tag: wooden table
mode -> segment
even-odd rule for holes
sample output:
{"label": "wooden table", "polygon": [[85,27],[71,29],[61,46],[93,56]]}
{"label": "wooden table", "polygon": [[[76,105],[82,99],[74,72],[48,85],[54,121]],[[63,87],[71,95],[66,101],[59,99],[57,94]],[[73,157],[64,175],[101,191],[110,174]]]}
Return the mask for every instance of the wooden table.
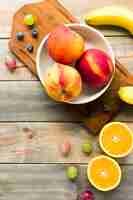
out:
{"label": "wooden table", "polygon": [[[80,121],[83,116],[78,116],[70,107],[51,101],[44,93],[38,80],[18,61],[19,68],[13,73],[10,73],[3,64],[5,56],[9,50],[7,45],[10,35],[11,23],[12,15],[15,9],[28,2],[28,0],[1,0],[0,13],[0,164],[0,200],[53,200],[76,200],[77,194],[88,185],[86,174],[86,169],[89,159],[100,152],[100,150],[97,145],[97,138],[93,136],[85,129],[81,126]],[[110,42],[119,60],[127,66],[129,70],[133,72],[133,38],[121,29],[106,29],[101,30]],[[95,194],[96,200],[133,200],[133,154],[127,158],[119,161],[122,167],[123,173],[123,180],[119,188],[112,192],[106,193],[99,192],[92,188]],[[107,0],[95,0],[91,1],[87,0],[63,0],[63,2],[75,15],[80,16],[91,9],[105,5],[120,4],[133,8],[133,0],[111,0],[107,2]],[[129,106],[125,105],[114,120],[126,122],[133,130],[133,108]],[[79,169],[80,174],[78,180],[74,183],[69,182],[66,177],[65,171],[67,166],[72,164],[76,165]],[[59,151],[59,146],[63,140],[70,140],[72,144],[72,154],[67,158],[63,158]],[[81,152],[81,145],[88,137],[93,139],[94,153],[88,157]],[[32,136],[27,132],[27,128],[32,129]]]}

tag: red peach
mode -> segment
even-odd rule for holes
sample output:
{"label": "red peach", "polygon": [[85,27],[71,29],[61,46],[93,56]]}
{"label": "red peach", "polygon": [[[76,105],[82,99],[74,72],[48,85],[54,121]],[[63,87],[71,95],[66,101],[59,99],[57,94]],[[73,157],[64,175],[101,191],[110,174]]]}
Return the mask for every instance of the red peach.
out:
{"label": "red peach", "polygon": [[57,101],[66,102],[72,100],[80,95],[82,87],[82,84],[81,77],[78,71],[74,68],[69,66],[56,63],[55,63],[47,72],[44,78],[44,88],[45,88],[48,95],[52,98]]}
{"label": "red peach", "polygon": [[51,32],[48,38],[47,48],[48,48],[49,55],[57,62],[68,65],[73,63],[74,62],[78,59],[79,59],[82,54],[84,50],[84,41],[82,37],[77,33],[73,31],[69,28],[63,25],[59,25],[53,32]]}
{"label": "red peach", "polygon": [[77,61],[76,67],[80,73],[82,78],[88,85],[94,89],[97,89],[102,87],[105,86],[111,77],[111,76],[113,69],[113,64],[110,58],[106,53],[101,50],[97,49],[89,49],[85,51],[78,62]]}

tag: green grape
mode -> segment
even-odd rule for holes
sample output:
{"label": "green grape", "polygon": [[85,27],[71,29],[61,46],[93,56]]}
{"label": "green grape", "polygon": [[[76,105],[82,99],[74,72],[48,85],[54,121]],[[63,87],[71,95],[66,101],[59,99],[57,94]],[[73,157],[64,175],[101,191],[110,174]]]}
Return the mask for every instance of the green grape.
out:
{"label": "green grape", "polygon": [[78,170],[75,166],[71,166],[67,168],[67,177],[71,180],[73,181],[77,178],[78,174]]}
{"label": "green grape", "polygon": [[24,21],[25,25],[30,26],[34,25],[35,23],[35,18],[32,14],[28,14],[24,17]]}
{"label": "green grape", "polygon": [[92,143],[90,141],[86,141],[86,142],[82,144],[82,151],[87,154],[90,154],[92,151]]}

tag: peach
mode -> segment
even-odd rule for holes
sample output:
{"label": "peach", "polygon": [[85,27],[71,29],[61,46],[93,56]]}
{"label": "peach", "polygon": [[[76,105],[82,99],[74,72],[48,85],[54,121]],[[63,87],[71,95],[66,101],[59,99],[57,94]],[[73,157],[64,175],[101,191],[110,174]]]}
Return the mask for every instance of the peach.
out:
{"label": "peach", "polygon": [[49,54],[56,62],[60,62],[59,63],[68,65],[71,64],[78,59],[79,59],[82,54],[84,50],[84,39],[77,33],[73,31],[69,28],[63,25],[59,25],[53,32],[51,32],[48,38],[47,46]]}
{"label": "peach", "polygon": [[104,52],[102,50],[96,49],[89,49],[85,51],[78,62],[77,61],[76,67],[80,73],[82,78],[88,85],[94,89],[97,89],[102,87],[105,86],[111,77],[113,69],[113,65],[111,60],[109,56]]}
{"label": "peach", "polygon": [[82,87],[82,82],[81,77],[78,71],[74,68],[69,66],[56,63],[46,72],[44,79],[44,86],[48,95],[52,98],[57,101],[63,102],[67,102],[71,100],[72,100],[80,95]]}

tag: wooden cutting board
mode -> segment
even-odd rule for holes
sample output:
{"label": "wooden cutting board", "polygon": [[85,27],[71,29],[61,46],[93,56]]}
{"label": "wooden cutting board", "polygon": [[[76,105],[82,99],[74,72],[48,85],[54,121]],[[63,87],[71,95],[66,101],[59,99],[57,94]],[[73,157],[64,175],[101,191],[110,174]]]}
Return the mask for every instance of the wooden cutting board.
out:
{"label": "wooden cutting board", "polygon": [[[9,42],[9,48],[36,76],[36,55],[38,47],[40,43],[46,34],[53,30],[57,25],[67,23],[78,23],[78,20],[66,9],[56,0],[46,0],[39,3],[25,5],[21,9],[17,11],[13,18],[12,30],[11,35],[11,39]],[[106,123],[111,120],[114,115],[119,111],[120,105],[120,101],[117,95],[117,92],[120,86],[133,85],[133,77],[120,62],[116,59],[116,72],[115,77],[112,84],[108,90],[103,96],[93,103],[89,104],[74,106],[74,110],[76,107],[76,112],[84,113],[85,119],[83,119],[83,122],[90,131],[94,133],[98,133],[102,126]],[[31,28],[27,27],[24,23],[24,16],[27,14],[33,14],[36,18],[36,22],[35,26],[39,32],[37,39],[33,38],[31,34]],[[16,39],[16,32],[20,31],[25,33],[23,42]],[[28,43],[32,44],[34,49],[32,54],[26,50],[26,46]]]}

